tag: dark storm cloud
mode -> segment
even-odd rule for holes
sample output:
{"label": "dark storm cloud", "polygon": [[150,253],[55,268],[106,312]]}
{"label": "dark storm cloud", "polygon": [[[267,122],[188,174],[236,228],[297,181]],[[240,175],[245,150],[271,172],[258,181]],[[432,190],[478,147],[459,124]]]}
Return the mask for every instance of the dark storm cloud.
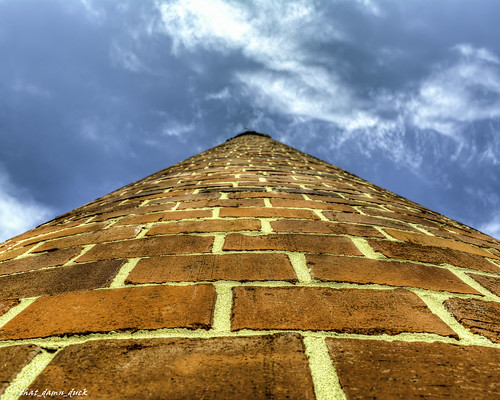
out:
{"label": "dark storm cloud", "polygon": [[[225,140],[246,127],[264,132],[452,217],[500,236],[499,200],[500,126],[500,51],[496,18],[500,13],[500,3],[493,1],[344,1],[242,2],[204,1],[56,1],[0,0],[0,119],[0,177],[5,183],[0,191],[0,219],[10,211],[30,207],[31,212],[15,224],[21,230],[51,214],[63,212]],[[16,229],[5,228],[4,237]]]}

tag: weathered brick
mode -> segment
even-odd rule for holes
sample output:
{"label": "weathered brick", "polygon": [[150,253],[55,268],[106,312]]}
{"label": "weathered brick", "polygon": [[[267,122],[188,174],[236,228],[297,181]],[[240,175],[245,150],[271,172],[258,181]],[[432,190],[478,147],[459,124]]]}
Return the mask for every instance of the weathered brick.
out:
{"label": "weathered brick", "polygon": [[183,221],[164,223],[159,224],[153,227],[147,232],[147,236],[162,234],[198,233],[209,232],[226,232],[249,231],[257,231],[261,229],[261,224],[259,220],[241,219],[232,220],[214,219],[216,220],[194,221]]}
{"label": "weathered brick", "polygon": [[313,278],[323,281],[346,282],[364,284],[377,284],[393,286],[406,286],[441,291],[471,294],[481,294],[462,281],[450,271],[445,269],[406,262],[385,261],[354,257],[347,257],[319,254],[306,254],[307,265],[311,270]]}
{"label": "weathered brick", "polygon": [[178,235],[172,235],[170,236],[162,236],[99,244],[96,245],[76,260],[78,262],[137,257],[146,257],[158,255],[201,253],[208,252],[211,248],[213,241],[213,237]]}
{"label": "weathered brick", "polygon": [[375,216],[389,218],[396,220],[403,221],[409,223],[413,223],[425,226],[436,227],[440,226],[435,222],[430,220],[428,215],[420,216],[413,216],[405,214],[388,211],[369,207],[364,207],[362,211],[371,216]]}
{"label": "weathered brick", "polygon": [[469,329],[472,333],[476,333],[486,337],[495,343],[500,343],[500,303],[483,301],[474,299],[465,299],[451,298],[444,302],[445,307],[450,311],[460,324]]}
{"label": "weathered brick", "polygon": [[24,246],[11,249],[0,252],[0,262],[13,259],[27,252],[35,245],[33,244],[25,246]]}
{"label": "weathered brick", "polygon": [[43,254],[31,256],[13,260],[6,261],[0,264],[0,275],[21,272],[62,265],[80,253],[82,249],[81,247],[76,247],[67,249],[52,251]]}
{"label": "weathered brick", "polygon": [[448,248],[469,253],[492,258],[500,259],[499,257],[483,249],[461,242],[449,239],[447,239],[411,232],[404,232],[399,230],[385,229],[388,234],[401,241],[423,245],[439,247]]}
{"label": "weathered brick", "polygon": [[298,200],[292,199],[294,200],[275,198],[270,200],[273,207],[298,208],[318,209],[325,210],[332,210],[346,212],[355,212],[357,211],[348,205],[315,201]]}
{"label": "weathered brick", "polygon": [[250,192],[242,192],[228,193],[227,197],[230,199],[234,199],[267,198],[276,198],[297,199],[302,200],[305,198],[300,194],[288,193],[276,191],[266,192],[268,191]]}
{"label": "weathered brick", "polygon": [[492,293],[498,296],[500,296],[500,278],[487,276],[476,274],[469,274],[471,277]]}
{"label": "weathered brick", "polygon": [[268,218],[289,218],[308,219],[319,220],[320,218],[313,211],[300,209],[268,208],[221,208],[219,215],[222,217],[245,217]]}
{"label": "weathered brick", "polygon": [[488,400],[500,398],[500,349],[477,346],[461,346],[439,342],[429,343],[421,342],[383,341],[327,338],[326,343],[339,378],[340,384],[348,399],[399,399],[403,400],[422,399],[467,399]]}
{"label": "weathered brick", "polygon": [[0,277],[0,299],[15,298],[22,298],[38,296],[50,294],[50,295],[79,290],[86,290],[108,286],[120,268],[126,262],[123,260],[112,260],[78,264],[64,267],[47,269],[7,276]]}
{"label": "weathered brick", "polygon": [[402,229],[412,231],[416,231],[418,230],[405,222],[395,221],[387,219],[375,217],[352,213],[334,213],[330,211],[324,211],[323,213],[326,217],[332,221],[341,222],[355,223],[366,224],[375,226]]}
{"label": "weathered brick", "polygon": [[207,218],[212,216],[212,210],[197,210],[187,211],[183,210],[181,211],[160,212],[149,214],[139,215],[127,217],[123,218],[116,223],[117,225],[140,224],[152,222],[166,221],[188,219]]}
{"label": "weathered brick", "polygon": [[263,199],[219,199],[215,200],[213,199],[204,200],[190,201],[183,202],[179,205],[178,210],[194,208],[194,209],[199,208],[226,207],[264,207],[265,205]]}
{"label": "weathered brick", "polygon": [[84,234],[48,241],[37,247],[33,252],[41,252],[55,249],[59,249],[71,247],[79,245],[85,245],[133,238],[139,234],[143,227],[139,225],[140,226],[132,226],[116,227]]}
{"label": "weathered brick", "polygon": [[456,337],[456,335],[449,327],[430,311],[418,296],[404,289],[386,290],[352,289],[336,289],[316,287],[235,287],[231,330],[245,329],[264,330],[284,329],[317,330],[364,334],[388,334],[393,335],[405,332],[423,332]]}
{"label": "weathered brick", "polygon": [[40,348],[35,345],[28,344],[26,345],[12,346],[0,348],[0,395],[2,395],[8,386],[24,367],[40,352]]}
{"label": "weathered brick", "polygon": [[213,281],[220,280],[253,281],[275,280],[296,281],[295,273],[287,256],[282,254],[259,254],[254,253],[250,254],[201,255],[197,256],[165,256],[153,257],[140,260],[125,282],[135,284],[192,281]]}
{"label": "weathered brick", "polygon": [[285,220],[280,220],[271,222],[271,226],[275,232],[316,233],[324,233],[344,235],[360,236],[363,237],[384,238],[383,234],[373,227],[369,226],[349,224],[328,222],[326,221],[312,221],[290,220],[283,219]]}
{"label": "weathered brick", "polygon": [[4,300],[0,300],[0,316],[4,314],[10,310],[12,308],[16,306],[20,303],[19,300],[15,299],[8,299]]}
{"label": "weathered brick", "polygon": [[235,233],[227,235],[223,246],[223,250],[269,250],[294,251],[354,255],[363,255],[349,238],[336,236],[313,235],[299,234],[273,234],[258,236],[252,236]]}
{"label": "weathered brick", "polygon": [[44,337],[116,331],[168,328],[186,328],[193,329],[210,327],[216,294],[212,285],[194,285],[190,286],[154,286],[99,290],[86,292],[75,292],[41,297],[0,329],[0,340]]}
{"label": "weathered brick", "polygon": [[380,252],[386,256],[392,258],[397,258],[409,260],[440,264],[445,263],[486,272],[496,273],[500,272],[500,267],[499,267],[480,256],[461,252],[457,250],[441,248],[410,243],[405,243],[388,241],[372,240],[368,239],[369,243],[374,250]]}
{"label": "weathered brick", "polygon": [[[216,400],[251,399],[314,399],[314,391],[308,363],[300,336],[296,334],[278,334],[270,336],[199,338],[171,338],[161,339],[89,341],[83,344],[69,346],[60,352],[30,386],[29,390],[37,390],[41,393],[46,388],[59,388],[68,392],[73,388],[87,388],[88,398],[109,400],[164,399],[212,399]],[[63,396],[50,398],[63,400]]]}

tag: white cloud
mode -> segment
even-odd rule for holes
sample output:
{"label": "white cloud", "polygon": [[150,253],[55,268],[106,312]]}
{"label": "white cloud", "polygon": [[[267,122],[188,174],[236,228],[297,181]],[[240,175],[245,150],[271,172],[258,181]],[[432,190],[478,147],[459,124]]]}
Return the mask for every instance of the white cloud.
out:
{"label": "white cloud", "polygon": [[500,118],[500,71],[498,58],[492,53],[485,49],[476,49],[469,45],[462,44],[454,47],[462,57],[455,63],[445,66],[440,66],[422,82],[416,96],[408,103],[407,110],[414,125],[421,129],[431,129],[461,141],[462,129],[466,124],[477,121]]}
{"label": "white cloud", "polygon": [[0,242],[24,232],[45,221],[53,214],[53,210],[46,206],[33,201],[12,184],[7,174],[0,169]]}
{"label": "white cloud", "polygon": [[492,219],[492,220],[479,226],[479,230],[489,235],[498,239],[500,239],[500,217],[496,216]]}

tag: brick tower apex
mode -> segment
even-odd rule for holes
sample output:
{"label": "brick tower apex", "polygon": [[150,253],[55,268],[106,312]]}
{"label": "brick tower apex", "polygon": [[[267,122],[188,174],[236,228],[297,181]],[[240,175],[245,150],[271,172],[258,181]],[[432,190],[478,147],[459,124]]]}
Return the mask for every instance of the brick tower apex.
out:
{"label": "brick tower apex", "polygon": [[500,399],[500,242],[479,232],[374,185],[343,170],[272,139],[269,135],[246,131],[213,148],[95,200],[0,245],[0,400],[39,398],[64,399],[319,399]]}
{"label": "brick tower apex", "polygon": [[272,138],[269,134],[265,133],[255,132],[257,131],[250,131],[250,130],[238,134],[235,136],[227,140],[231,140],[242,136],[249,135],[253,135],[260,136],[268,138]]}

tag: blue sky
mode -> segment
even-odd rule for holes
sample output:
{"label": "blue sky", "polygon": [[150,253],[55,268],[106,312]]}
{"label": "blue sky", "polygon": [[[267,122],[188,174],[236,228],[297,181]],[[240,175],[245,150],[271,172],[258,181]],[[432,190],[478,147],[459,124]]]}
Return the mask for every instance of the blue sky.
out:
{"label": "blue sky", "polygon": [[410,199],[492,235],[500,238],[500,23],[500,1],[490,0],[383,0],[252,1],[186,0],[180,1],[0,0],[0,239],[5,239],[217,144],[248,128],[269,133],[276,139],[321,158]]}

